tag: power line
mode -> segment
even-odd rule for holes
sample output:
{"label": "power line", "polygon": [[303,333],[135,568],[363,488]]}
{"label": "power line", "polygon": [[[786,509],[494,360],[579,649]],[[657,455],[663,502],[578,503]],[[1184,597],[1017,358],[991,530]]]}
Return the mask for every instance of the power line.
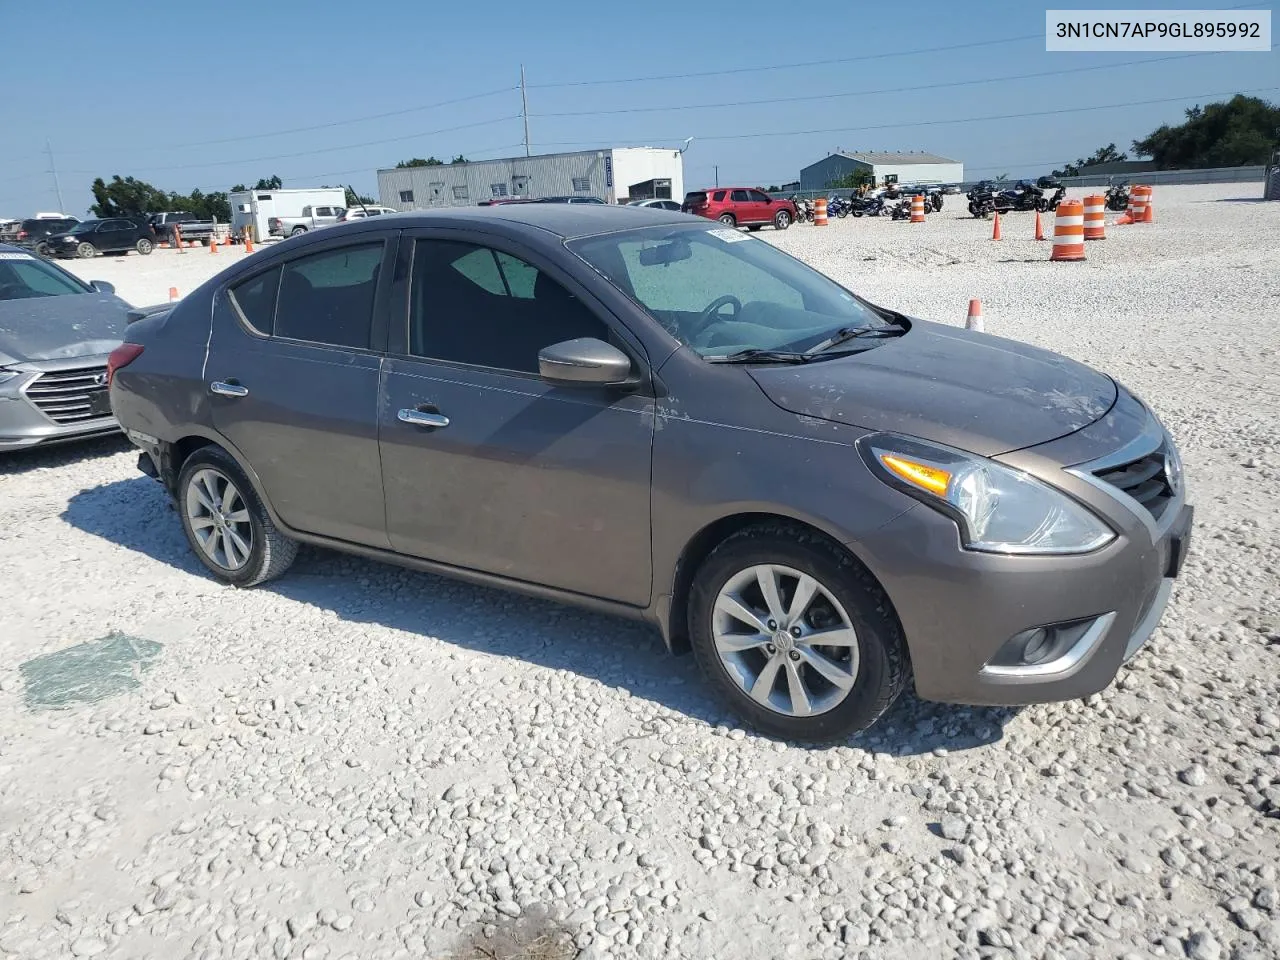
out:
{"label": "power line", "polygon": [[903,93],[1041,78],[1179,60],[1219,54],[1224,51],[1208,51],[1134,60],[1107,64],[1098,64],[1021,74],[934,83],[903,87],[857,90],[844,92],[713,103],[685,104],[532,114],[541,118],[554,118],[607,115],[765,105]]}
{"label": "power line", "polygon": [[763,65],[717,70],[613,79],[568,81],[529,85],[529,89],[543,89],[637,83],[676,79],[689,79],[768,71],[863,62],[899,57],[997,45],[1045,38],[1043,33],[1015,37],[985,40],[927,48],[899,51],[887,51],[850,57]]}
{"label": "power line", "polygon": [[[881,130],[1038,117],[1143,105],[1153,105],[1214,97],[1275,91],[1280,87],[1272,87],[1233,90],[1156,99],[996,115],[902,122],[858,127],[817,128],[802,130],[766,130],[757,132],[723,135],[696,134],[698,140],[737,140],[767,137],[839,133],[856,133]],[[670,142],[682,139],[684,135],[636,137],[634,141]],[[540,146],[567,146],[595,143],[599,141],[543,141]]]}

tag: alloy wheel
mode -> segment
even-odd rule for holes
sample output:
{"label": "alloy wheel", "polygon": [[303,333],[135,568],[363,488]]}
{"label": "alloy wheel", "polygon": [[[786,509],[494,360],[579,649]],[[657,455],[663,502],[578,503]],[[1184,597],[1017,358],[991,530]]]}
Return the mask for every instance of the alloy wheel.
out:
{"label": "alloy wheel", "polygon": [[247,503],[232,481],[220,471],[205,467],[192,474],[185,491],[185,507],[187,520],[195,539],[208,559],[222,569],[229,571],[239,570],[248,562],[253,546],[253,531]]}
{"label": "alloy wheel", "polygon": [[775,563],[750,566],[729,578],[717,595],[712,620],[712,637],[722,666],[737,685],[761,706],[788,717],[811,716],[831,711],[847,698],[859,674],[858,638],[848,613],[827,587],[811,575]]}

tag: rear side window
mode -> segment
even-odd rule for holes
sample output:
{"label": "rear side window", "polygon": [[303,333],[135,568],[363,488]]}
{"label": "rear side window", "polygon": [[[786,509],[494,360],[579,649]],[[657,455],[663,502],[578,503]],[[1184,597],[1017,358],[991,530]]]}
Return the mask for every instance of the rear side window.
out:
{"label": "rear side window", "polygon": [[370,344],[374,302],[379,272],[383,257],[383,242],[378,242],[329,250],[285,263],[281,277],[273,330],[275,336],[337,346],[368,349]]}
{"label": "rear side window", "polygon": [[737,202],[746,202],[750,199],[747,190],[733,190],[731,196],[732,201]]}
{"label": "rear side window", "polygon": [[713,200],[716,202],[721,202],[725,199],[726,191],[715,191],[713,195]]}
{"label": "rear side window", "polygon": [[239,311],[244,322],[260,334],[269,335],[272,331],[274,313],[281,272],[281,267],[277,267],[242,282],[231,290],[231,298]]}
{"label": "rear side window", "polygon": [[707,196],[705,192],[691,192],[685,196],[685,202],[689,204],[697,204],[706,202]]}

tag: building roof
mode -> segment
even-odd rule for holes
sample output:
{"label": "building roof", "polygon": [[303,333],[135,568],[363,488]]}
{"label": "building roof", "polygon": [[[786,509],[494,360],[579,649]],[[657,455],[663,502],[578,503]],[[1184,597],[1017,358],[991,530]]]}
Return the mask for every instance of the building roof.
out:
{"label": "building roof", "polygon": [[873,164],[952,164],[961,162],[938,155],[920,152],[871,152],[851,153],[837,150],[837,154],[866,163]]}

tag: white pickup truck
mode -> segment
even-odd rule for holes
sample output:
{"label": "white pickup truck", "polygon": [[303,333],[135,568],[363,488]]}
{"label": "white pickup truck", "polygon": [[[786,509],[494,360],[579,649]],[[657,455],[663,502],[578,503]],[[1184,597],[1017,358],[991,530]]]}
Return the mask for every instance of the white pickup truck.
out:
{"label": "white pickup truck", "polygon": [[345,212],[345,208],[339,206],[317,205],[310,205],[303,207],[300,215],[295,217],[272,217],[268,219],[269,235],[282,237],[293,236],[337,223]]}

